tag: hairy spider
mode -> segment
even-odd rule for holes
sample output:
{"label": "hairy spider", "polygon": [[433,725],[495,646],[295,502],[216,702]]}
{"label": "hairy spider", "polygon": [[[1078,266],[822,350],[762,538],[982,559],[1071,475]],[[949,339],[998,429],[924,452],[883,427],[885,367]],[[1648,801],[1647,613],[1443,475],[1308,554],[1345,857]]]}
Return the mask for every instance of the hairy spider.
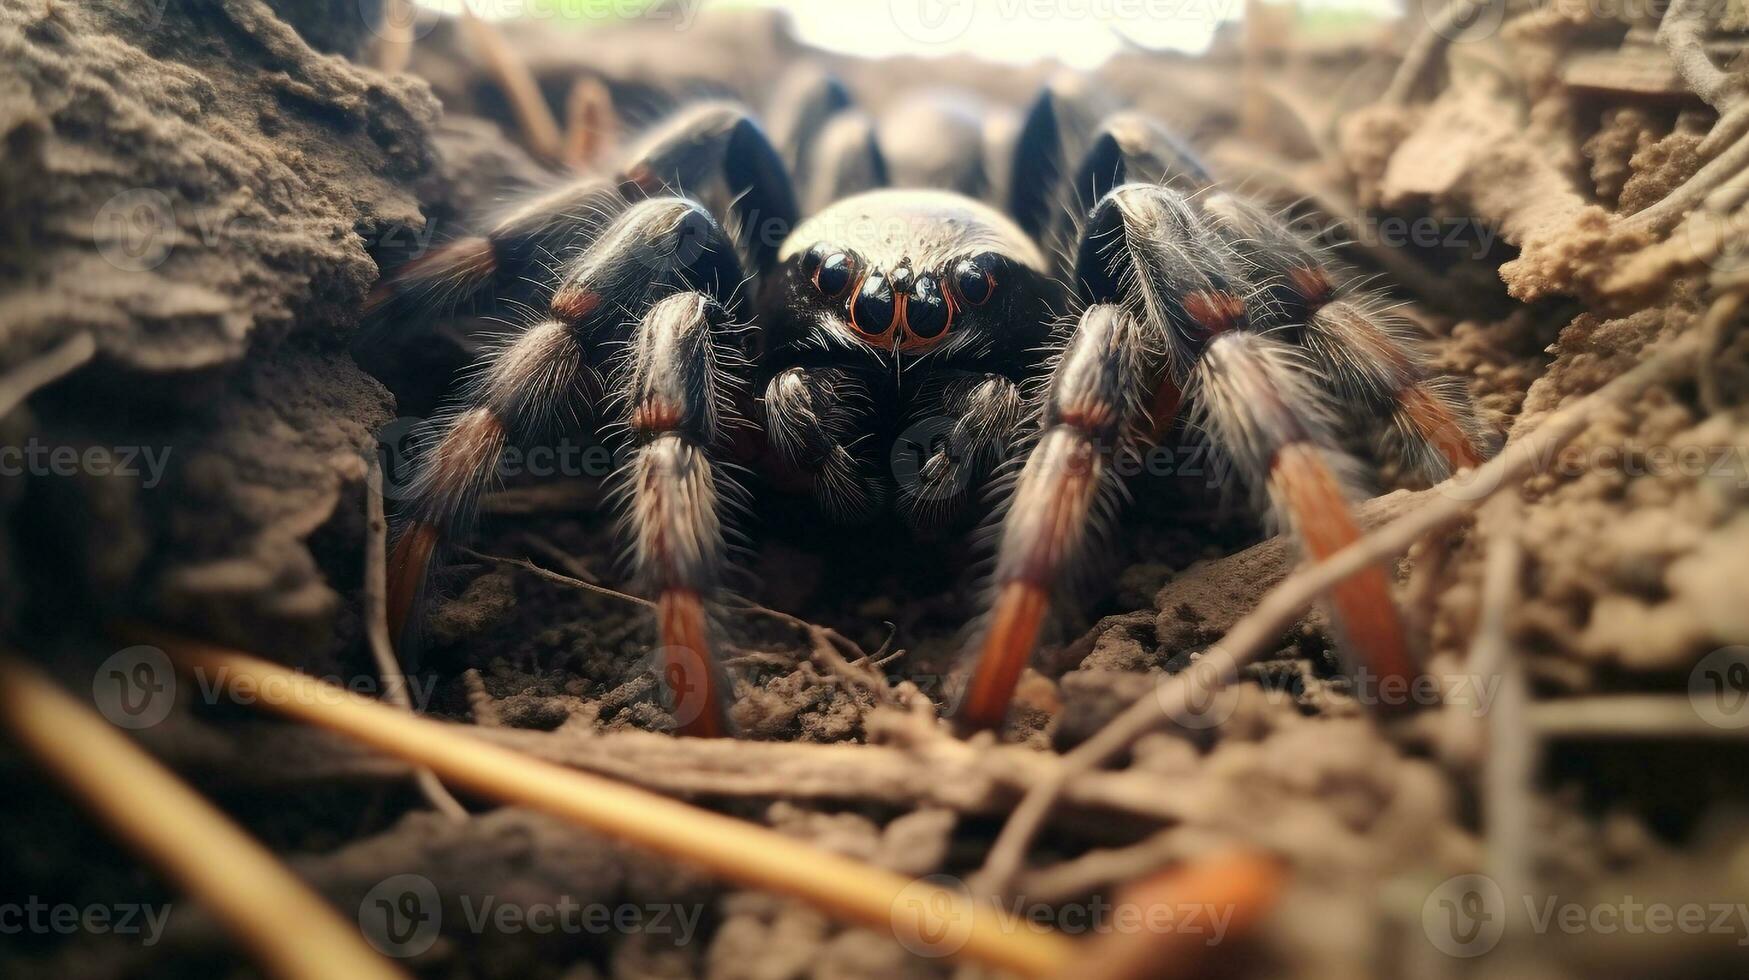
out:
{"label": "hairy spider", "polygon": [[[1376,420],[1401,460],[1430,479],[1483,460],[1489,447],[1460,385],[1430,378],[1403,329],[1314,246],[1270,214],[1216,188],[1202,167],[1158,124],[1131,112],[1104,113],[1084,90],[1050,86],[1028,111],[1000,182],[987,177],[981,135],[937,113],[938,126],[885,148],[838,84],[820,79],[791,99],[782,153],[738,106],[694,105],[658,126],[609,173],[585,177],[523,204],[482,235],[457,241],[399,269],[373,295],[372,307],[427,297],[493,297],[519,281],[537,280],[545,315],[489,355],[427,455],[391,557],[390,610],[397,636],[408,636],[436,549],[464,531],[502,450],[583,404],[623,443],[623,532],[640,586],[655,605],[670,706],[683,733],[724,735],[726,679],[712,654],[712,623],[727,561],[723,513],[743,490],[728,478],[731,465],[773,492],[805,492],[830,515],[850,521],[889,507],[914,528],[940,527],[971,508],[987,508],[996,557],[984,614],[973,630],[956,720],[966,728],[999,726],[1050,609],[1121,502],[1120,458],[1149,448],[1185,412],[1231,460],[1235,474],[1316,559],[1358,537],[1349,508],[1357,465],[1337,447],[1357,421]],[[1349,660],[1387,678],[1415,671],[1384,568],[1371,568],[1334,590],[1332,615]],[[893,446],[923,425],[928,432],[914,471],[893,475]],[[900,165],[939,174],[940,189],[885,189]],[[1005,182],[1007,212],[968,196]],[[796,187],[818,210],[801,221]]]}

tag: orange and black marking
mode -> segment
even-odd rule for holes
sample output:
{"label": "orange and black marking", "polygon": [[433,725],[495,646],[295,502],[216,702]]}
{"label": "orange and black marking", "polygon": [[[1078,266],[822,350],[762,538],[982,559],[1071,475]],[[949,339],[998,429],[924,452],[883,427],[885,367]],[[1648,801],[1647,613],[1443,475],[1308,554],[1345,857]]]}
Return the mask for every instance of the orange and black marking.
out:
{"label": "orange and black marking", "polygon": [[653,197],[663,190],[663,182],[659,175],[646,163],[639,162],[620,175],[618,185],[621,196],[629,203]]}
{"label": "orange and black marking", "polygon": [[1241,297],[1224,290],[1209,290],[1189,293],[1183,297],[1181,305],[1186,316],[1200,335],[1206,339],[1234,330],[1242,329],[1248,324],[1248,313],[1246,303]]}
{"label": "orange and black marking", "polygon": [[1335,297],[1335,287],[1327,273],[1322,269],[1315,266],[1299,265],[1289,269],[1287,275],[1288,284],[1308,312],[1315,311],[1329,304]]}
{"label": "orange and black marking", "polygon": [[1485,459],[1482,449],[1445,403],[1430,395],[1423,387],[1413,386],[1398,392],[1398,398],[1402,417],[1438,452],[1444,457],[1454,470],[1479,466]]}
{"label": "orange and black marking", "polygon": [[601,293],[574,285],[561,288],[553,297],[550,306],[553,316],[568,326],[579,326],[598,310],[602,303]]}

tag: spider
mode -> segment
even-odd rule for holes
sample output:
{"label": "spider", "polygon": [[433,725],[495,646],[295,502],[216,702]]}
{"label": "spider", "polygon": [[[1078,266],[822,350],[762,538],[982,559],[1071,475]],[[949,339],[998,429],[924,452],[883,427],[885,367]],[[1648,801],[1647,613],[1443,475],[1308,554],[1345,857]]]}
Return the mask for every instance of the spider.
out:
{"label": "spider", "polygon": [[[724,516],[747,491],[733,469],[763,491],[804,493],[832,517],[855,521],[887,509],[916,529],[983,514],[995,555],[983,614],[971,628],[955,722],[965,731],[999,727],[1053,605],[1061,602],[1124,499],[1120,462],[1155,445],[1182,414],[1204,431],[1263,508],[1319,559],[1355,540],[1355,462],[1339,448],[1350,431],[1388,431],[1387,448],[1428,479],[1481,462],[1491,450],[1461,384],[1434,376],[1382,303],[1276,216],[1218,188],[1183,144],[1146,116],[1104,107],[1084,89],[1049,85],[1026,112],[1006,172],[1005,210],[962,191],[986,186],[978,134],[949,124],[890,146],[830,79],[792,99],[782,152],[743,108],[723,102],[692,105],[656,126],[613,166],[526,201],[482,234],[452,242],[388,276],[370,299],[372,310],[403,301],[492,297],[532,279],[545,310],[483,360],[423,461],[389,562],[391,626],[404,643],[413,635],[428,569],[441,545],[462,535],[506,445],[556,424],[580,403],[625,447],[617,469],[625,540],[638,585],[655,609],[668,704],[683,735],[727,735],[726,677],[713,655],[713,620],[729,561]],[[1350,665],[1406,679],[1415,669],[1382,566],[1346,580],[1330,598],[1336,634]],[[886,188],[897,161],[931,165],[954,190]],[[797,197],[819,205],[803,220]]]}

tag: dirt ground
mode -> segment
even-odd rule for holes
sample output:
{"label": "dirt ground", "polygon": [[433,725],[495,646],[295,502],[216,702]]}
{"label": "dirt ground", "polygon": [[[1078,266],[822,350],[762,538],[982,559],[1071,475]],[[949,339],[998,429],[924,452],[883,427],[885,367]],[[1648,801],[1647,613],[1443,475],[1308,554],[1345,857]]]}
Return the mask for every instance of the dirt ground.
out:
{"label": "dirt ground", "polygon": [[[1011,888],[1056,925],[1130,881],[1236,846],[1278,857],[1289,884],[1253,936],[1219,948],[1219,976],[1727,977],[1749,966],[1749,922],[1701,931],[1511,927],[1486,956],[1447,955],[1432,916],[1453,879],[1477,873],[1526,887],[1526,904],[1735,908],[1749,888],[1743,713],[1708,714],[1705,684],[1749,637],[1749,333],[1707,312],[1742,289],[1744,217],[1736,88],[1703,100],[1642,23],[1552,4],[1443,45],[1417,12],[1403,27],[1308,39],[1264,28],[1225,36],[1203,60],[1127,53],[1097,72],[1095,83],[1177,128],[1228,184],[1317,225],[1427,333],[1437,368],[1469,382],[1485,421],[1508,445],[1681,336],[1707,338],[1700,364],[1615,404],[1470,521],[1422,540],[1398,567],[1398,599],[1447,705],[1381,721],[1341,667],[1322,612],[1308,612],[1222,696],[1220,725],[1152,733],[1061,801]],[[369,470],[411,421],[428,418],[504,312],[406,317],[365,332],[360,311],[381,270],[465,231],[500,203],[557,178],[525,152],[502,91],[452,21],[422,25],[408,74],[373,71],[376,3],[0,1],[0,445],[129,451],[135,464],[0,476],[0,633],[83,698],[125,619],[158,621],[328,677],[374,678],[363,626]],[[895,527],[835,528],[779,499],[754,502],[738,605],[724,616],[742,741],[702,745],[671,739],[651,660],[654,627],[626,586],[600,484],[586,479],[516,480],[486,497],[479,534],[438,573],[427,646],[410,669],[420,708],[533,755],[650,787],[908,875],[974,880],[998,831],[1047,758],[1082,743],[1157,681],[1194,663],[1298,564],[1296,550],[1196,471],[1148,482],[1082,607],[1060,617],[1005,733],[958,742],[934,726],[978,599],[978,549],[960,533],[893,548]],[[796,901],[731,886],[522,809],[475,802],[466,822],[434,813],[399,763],[238,706],[184,705],[134,736],[285,859],[350,921],[387,878],[418,874],[435,885],[444,928],[403,965],[421,977],[939,977],[955,969]],[[831,69],[878,119],[928,90],[955,89],[1010,120],[1051,72],[943,59],[864,62],[806,50],[765,14],[709,13],[695,28],[508,26],[505,34],[557,108],[580,75],[604,80],[630,129],[703,94],[769,105],[790,71]],[[0,904],[172,904],[160,941],[54,930],[0,934],[0,975],[54,977],[253,975],[217,922],[96,827],[38,768],[5,746]],[[481,897],[527,908],[561,902],[695,911],[692,926],[573,933],[467,927]],[[1466,683],[1502,693],[1473,652],[1486,613],[1500,616],[1524,700],[1510,717],[1466,706]],[[1438,495],[1386,469],[1360,516],[1370,528],[1426,507]],[[1484,608],[1488,558],[1509,537],[1523,554],[1506,608]],[[1722,66],[1743,51],[1728,15],[1709,49]],[[1529,760],[1525,778],[1497,780],[1500,758]]]}

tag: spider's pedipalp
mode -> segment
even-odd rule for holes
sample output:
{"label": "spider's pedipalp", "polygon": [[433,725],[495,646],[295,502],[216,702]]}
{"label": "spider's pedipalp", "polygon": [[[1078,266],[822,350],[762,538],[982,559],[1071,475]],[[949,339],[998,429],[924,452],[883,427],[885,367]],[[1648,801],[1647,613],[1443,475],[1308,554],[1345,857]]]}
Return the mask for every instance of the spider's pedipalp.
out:
{"label": "spider's pedipalp", "polygon": [[1143,373],[1135,321],[1118,306],[1097,303],[1084,311],[1052,375],[1038,418],[1041,432],[1015,482],[1000,523],[991,606],[974,642],[975,658],[955,719],[965,729],[995,728],[1005,719],[1014,689],[1034,649],[1054,595],[1081,560],[1102,497],[1116,489],[1111,460],[1134,423]]}
{"label": "spider's pedipalp", "polygon": [[1228,246],[1206,234],[1190,198],[1178,191],[1158,185],[1126,184],[1107,192],[1089,215],[1077,254],[1076,273],[1088,298],[1098,302],[1118,302],[1128,308],[1141,327],[1141,341],[1164,360],[1165,369],[1180,387],[1206,340],[1227,331],[1250,328],[1249,287],[1241,278]]}
{"label": "spider's pedipalp", "polygon": [[795,367],[779,373],[768,383],[763,402],[765,426],[770,443],[778,458],[778,479],[795,481],[812,494],[824,512],[845,523],[868,519],[885,501],[887,486],[878,476],[878,462],[859,438],[874,429],[876,404],[855,372],[844,369]]}
{"label": "spider's pedipalp", "polygon": [[965,500],[987,484],[990,476],[1014,444],[1026,412],[1019,384],[999,374],[967,373],[931,378],[912,402],[910,419],[893,450],[899,514],[912,528],[926,531],[940,528],[962,511]]}

